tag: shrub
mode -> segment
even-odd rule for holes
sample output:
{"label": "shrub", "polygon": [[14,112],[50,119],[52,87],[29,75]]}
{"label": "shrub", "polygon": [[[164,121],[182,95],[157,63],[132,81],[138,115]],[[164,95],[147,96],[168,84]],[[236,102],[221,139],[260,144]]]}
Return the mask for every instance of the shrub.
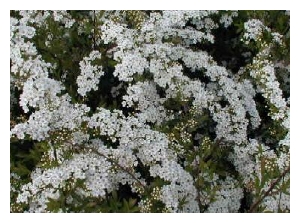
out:
{"label": "shrub", "polygon": [[289,212],[289,169],[289,109],[290,105],[289,74],[289,11],[11,11],[10,33],[11,60],[11,212]]}

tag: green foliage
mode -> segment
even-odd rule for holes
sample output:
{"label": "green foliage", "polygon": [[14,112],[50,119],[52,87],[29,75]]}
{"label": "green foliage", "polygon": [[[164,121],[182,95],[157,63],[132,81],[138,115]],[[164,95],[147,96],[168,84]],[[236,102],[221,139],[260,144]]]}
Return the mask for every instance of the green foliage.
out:
{"label": "green foliage", "polygon": [[108,195],[105,201],[101,203],[101,204],[100,208],[101,212],[114,213],[135,213],[139,211],[139,209],[136,205],[137,201],[137,199],[130,198],[127,200],[123,198],[124,199],[120,199],[116,191],[114,191],[109,195]]}

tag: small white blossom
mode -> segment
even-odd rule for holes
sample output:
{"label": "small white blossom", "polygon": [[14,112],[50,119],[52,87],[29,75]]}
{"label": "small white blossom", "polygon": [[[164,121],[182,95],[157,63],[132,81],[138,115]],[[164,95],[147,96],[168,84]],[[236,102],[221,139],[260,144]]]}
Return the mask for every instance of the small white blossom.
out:
{"label": "small white blossom", "polygon": [[92,51],[89,55],[88,57],[84,57],[82,61],[79,63],[81,72],[79,76],[77,78],[78,92],[81,96],[86,96],[86,94],[92,90],[98,90],[98,84],[100,80],[100,77],[104,75],[104,73],[102,70],[102,66],[98,66],[98,65],[94,66],[93,67],[92,62],[97,59],[101,59],[101,55],[99,51]]}

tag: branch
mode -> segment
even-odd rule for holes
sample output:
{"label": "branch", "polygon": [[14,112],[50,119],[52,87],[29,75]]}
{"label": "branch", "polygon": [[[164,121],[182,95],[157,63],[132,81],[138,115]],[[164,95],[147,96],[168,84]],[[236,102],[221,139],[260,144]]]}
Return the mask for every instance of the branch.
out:
{"label": "branch", "polygon": [[264,198],[268,196],[274,188],[279,182],[290,170],[290,165],[276,180],[272,183],[269,189],[265,192],[263,196],[259,199],[251,206],[249,211],[247,212],[252,213],[256,210],[256,209],[258,205],[262,202]]}
{"label": "branch", "polygon": [[[132,173],[128,170],[122,166],[115,160],[111,158],[108,157],[95,149],[95,148],[90,147],[87,149],[90,149],[96,154],[99,156],[100,156],[104,158],[110,162],[114,164],[123,171],[131,176],[139,185],[140,186],[145,190],[146,190],[146,185],[145,185]],[[80,147],[82,149],[86,149],[79,146],[77,147]]]}
{"label": "branch", "polygon": [[93,148],[92,147],[92,151],[96,154],[103,157],[109,161],[110,162],[114,164],[123,171],[130,175],[139,185],[145,189],[146,189],[146,186],[132,173],[122,166],[115,160],[111,158],[110,158],[103,154]]}

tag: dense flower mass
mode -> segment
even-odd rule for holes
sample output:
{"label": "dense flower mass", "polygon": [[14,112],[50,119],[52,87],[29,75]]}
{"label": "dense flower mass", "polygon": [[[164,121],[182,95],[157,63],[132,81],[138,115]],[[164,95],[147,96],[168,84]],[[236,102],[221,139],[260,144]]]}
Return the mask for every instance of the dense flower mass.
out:
{"label": "dense flower mass", "polygon": [[95,11],[11,11],[10,27],[11,69],[11,212],[289,212],[290,174],[290,149],[289,12],[279,11]]}

